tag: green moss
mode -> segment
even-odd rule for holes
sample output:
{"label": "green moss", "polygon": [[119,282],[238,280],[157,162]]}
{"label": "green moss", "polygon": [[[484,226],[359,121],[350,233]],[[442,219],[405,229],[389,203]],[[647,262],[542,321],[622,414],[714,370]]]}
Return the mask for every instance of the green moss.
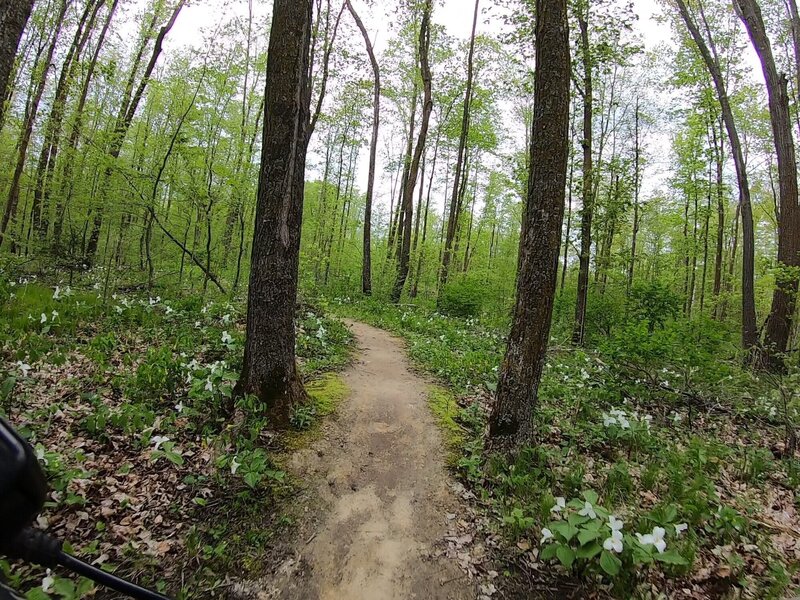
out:
{"label": "green moss", "polygon": [[438,386],[431,386],[428,395],[428,403],[443,434],[448,453],[447,461],[449,465],[455,466],[462,453],[462,448],[465,441],[464,431],[457,421],[460,409],[455,397],[449,390]]}
{"label": "green moss", "polygon": [[349,392],[349,389],[343,380],[341,376],[335,373],[329,373],[324,376],[307,384],[306,389],[313,401],[315,412],[317,417],[324,417],[334,412],[342,400],[346,398]]}

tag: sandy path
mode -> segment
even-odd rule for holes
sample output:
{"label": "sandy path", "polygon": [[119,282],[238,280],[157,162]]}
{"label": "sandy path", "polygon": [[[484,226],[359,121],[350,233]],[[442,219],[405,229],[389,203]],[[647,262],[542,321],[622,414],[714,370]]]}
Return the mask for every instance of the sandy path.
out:
{"label": "sandy path", "polygon": [[410,369],[400,341],[381,330],[356,322],[347,322],[356,337],[360,351],[353,366],[343,375],[351,393],[334,418],[326,426],[324,436],[310,449],[296,453],[293,466],[322,500],[323,507],[315,525],[305,525],[302,540],[296,544],[297,560],[293,569],[274,589],[280,598],[333,600],[434,599],[475,599],[474,589],[459,567],[436,551],[447,529],[447,513],[454,510],[456,502],[449,487],[440,434],[427,406],[427,384]]}

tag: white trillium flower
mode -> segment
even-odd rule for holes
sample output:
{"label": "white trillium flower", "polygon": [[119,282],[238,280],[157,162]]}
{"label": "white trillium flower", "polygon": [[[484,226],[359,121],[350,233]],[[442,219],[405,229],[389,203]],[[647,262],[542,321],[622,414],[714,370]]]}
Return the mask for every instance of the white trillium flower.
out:
{"label": "white trillium flower", "polygon": [[22,373],[22,377],[27,377],[29,372],[30,371],[32,367],[26,363],[24,363],[21,361],[17,361],[16,365]]}
{"label": "white trillium flower", "polygon": [[587,516],[592,519],[596,519],[597,515],[591,503],[585,500],[584,508],[580,510],[578,514],[581,516]]}
{"label": "white trillium flower", "polygon": [[155,445],[154,449],[159,451],[160,446],[164,443],[169,441],[169,437],[157,435],[156,436],[152,436],[150,441]]}
{"label": "white trillium flower", "polygon": [[42,324],[47,322],[47,316],[45,313],[41,313],[40,319],[40,323],[42,323]]}
{"label": "white trillium flower", "polygon": [[617,419],[613,416],[610,415],[606,413],[603,413],[603,418],[604,426],[607,427],[617,424]]}
{"label": "white trillium flower", "polygon": [[60,287],[57,285],[55,288],[54,294],[53,295],[53,299],[56,300],[60,299],[60,293],[61,295]]}
{"label": "white trillium flower", "polygon": [[52,320],[55,320],[59,315],[58,311],[54,310],[53,310],[51,314],[52,316]]}
{"label": "white trillium flower", "polygon": [[195,324],[195,328],[201,328],[201,323],[200,321],[196,321]]}
{"label": "white trillium flower", "polygon": [[51,569],[48,568],[46,571],[46,576],[42,580],[41,587],[43,592],[48,593],[52,591],[52,588],[55,582],[55,580],[51,573]]}
{"label": "white trillium flower", "polygon": [[231,319],[230,314],[225,314],[224,316],[223,314],[222,321],[225,325],[226,324],[230,323]]}
{"label": "white trillium flower", "polygon": [[233,342],[233,338],[232,337],[228,332],[229,331],[223,331],[221,341],[225,344],[229,344]]}
{"label": "white trillium flower", "polygon": [[540,541],[540,545],[545,543],[549,540],[553,539],[554,535],[553,534],[549,528],[543,528],[542,531],[542,536]]}
{"label": "white trillium flower", "polygon": [[605,550],[617,553],[621,553],[623,549],[623,534],[618,530],[613,530],[611,536],[606,539],[603,544],[603,547]]}
{"label": "white trillium flower", "polygon": [[561,512],[565,508],[566,504],[564,497],[555,497],[556,504],[550,509],[550,512]]}
{"label": "white trillium flower", "polygon": [[609,527],[613,532],[622,530],[625,523],[614,515],[609,516]]}
{"label": "white trillium flower", "polygon": [[640,544],[643,545],[653,545],[659,553],[663,553],[667,547],[664,538],[666,532],[664,528],[660,527],[654,527],[652,533],[643,535],[638,533],[636,534]]}
{"label": "white trillium flower", "polygon": [[174,406],[175,410],[179,413],[181,413],[184,409],[185,408],[181,400],[179,403]]}
{"label": "white trillium flower", "polygon": [[231,466],[231,475],[235,475],[238,469],[241,465],[237,460],[237,456],[234,456],[231,463],[230,468]]}
{"label": "white trillium flower", "polygon": [[165,313],[168,315],[174,312],[174,309],[171,307],[167,305],[165,307]]}
{"label": "white trillium flower", "polygon": [[679,536],[685,531],[688,529],[688,524],[684,523],[680,523],[682,524],[676,524],[675,527],[675,532],[677,536]]}
{"label": "white trillium flower", "polygon": [[205,389],[207,391],[213,391],[213,384],[210,378],[211,377],[208,377],[206,382]]}
{"label": "white trillium flower", "polygon": [[114,308],[118,315],[123,313],[123,309],[121,306],[117,305],[116,304]]}

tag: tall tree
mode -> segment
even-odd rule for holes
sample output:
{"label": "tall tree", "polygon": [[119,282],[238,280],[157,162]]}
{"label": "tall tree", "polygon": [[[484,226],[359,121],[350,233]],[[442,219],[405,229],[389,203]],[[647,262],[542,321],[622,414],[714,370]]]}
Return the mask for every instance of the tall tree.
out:
{"label": "tall tree", "polygon": [[275,0],[268,53],[262,149],[248,296],[246,337],[243,370],[236,388],[236,395],[254,394],[265,403],[276,424],[287,425],[293,408],[308,399],[297,370],[295,354],[295,308],[297,297],[306,158],[310,129],[310,105],[309,56],[313,0]]}
{"label": "tall tree", "polygon": [[401,232],[397,276],[391,294],[391,298],[394,303],[399,302],[410,269],[410,254],[412,238],[413,208],[413,197],[418,177],[421,159],[425,149],[431,113],[433,108],[432,91],[432,77],[429,61],[431,30],[430,26],[432,7],[432,0],[425,0],[422,9],[422,15],[420,26],[418,47],[421,77],[423,84],[423,96],[422,119],[412,161],[408,169],[408,175],[402,190],[402,209],[401,220],[398,225]]}
{"label": "tall tree", "polygon": [[372,43],[365,27],[357,12],[353,8],[350,0],[346,0],[347,7],[355,22],[363,38],[373,71],[374,80],[373,97],[373,120],[372,135],[370,143],[370,157],[364,215],[363,238],[362,283],[362,294],[371,296],[372,290],[371,263],[371,225],[374,190],[378,137],[380,125],[380,102],[381,90],[380,71]]}
{"label": "tall tree", "polygon": [[523,218],[517,280],[517,295],[512,326],[499,378],[497,393],[490,420],[489,431],[494,448],[512,451],[533,440],[533,416],[548,343],[557,278],[567,175],[567,161],[569,144],[570,56],[566,0],[536,0],[536,65],[534,89],[534,115],[530,149],[530,172],[528,180],[527,201]]}
{"label": "tall tree", "polygon": [[[146,66],[133,96],[130,95],[134,87],[138,66],[138,62],[142,56],[148,35],[147,33],[134,61],[134,65],[127,83],[125,94],[116,119],[112,136],[107,153],[110,162],[105,171],[101,192],[100,201],[95,208],[91,232],[86,248],[86,255],[88,262],[93,260],[97,250],[102,224],[108,186],[113,170],[113,163],[119,158],[126,136],[151,77],[156,64],[161,54],[165,38],[174,25],[187,0],[178,0],[168,21],[160,29],[155,39],[150,58]],[[153,18],[157,18],[157,11],[154,11]]]}
{"label": "tall tree", "polygon": [[588,298],[590,257],[592,242],[592,224],[594,209],[593,168],[592,146],[593,138],[593,93],[592,60],[588,26],[589,12],[589,2],[585,1],[582,13],[579,9],[578,18],[580,33],[580,51],[583,68],[583,136],[581,143],[583,153],[582,182],[582,204],[580,234],[581,238],[577,295],[572,341],[577,345],[583,345],[585,337],[585,323]]}
{"label": "tall tree", "polygon": [[0,0],[0,127],[3,122],[8,86],[16,59],[19,42],[32,11],[34,0]]}
{"label": "tall tree", "polygon": [[37,64],[33,75],[34,81],[33,85],[34,91],[26,107],[23,128],[17,146],[17,159],[7,197],[5,209],[0,226],[0,246],[2,246],[10,232],[9,227],[13,228],[20,196],[20,186],[28,150],[40,104],[45,88],[50,67],[55,51],[65,15],[69,4],[69,0],[60,0],[58,11],[54,16],[53,29],[44,57]]}
{"label": "tall tree", "polygon": [[770,312],[765,325],[764,360],[768,367],[775,369],[782,367],[782,355],[787,351],[797,302],[798,282],[800,275],[800,207],[798,199],[797,164],[790,115],[787,76],[778,72],[760,8],[756,0],[735,0],[735,5],[744,24],[761,63],[769,99],[770,118],[776,152],[780,197],[778,225],[778,257],[779,269]]}
{"label": "tall tree", "polygon": [[445,243],[443,251],[439,285],[441,293],[448,280],[450,265],[454,251],[454,244],[461,214],[466,184],[466,177],[462,177],[462,172],[465,168],[467,145],[470,127],[473,90],[475,41],[479,11],[479,0],[475,0],[474,13],[467,62],[467,75],[462,114],[461,128],[455,166],[454,181],[449,207]]}
{"label": "tall tree", "polygon": [[723,119],[727,130],[737,177],[742,224],[742,248],[743,260],[742,283],[742,345],[748,353],[752,352],[758,341],[758,334],[756,317],[754,279],[755,261],[755,241],[750,189],[742,147],[732,110],[726,84],[713,41],[707,44],[687,6],[685,0],[674,0],[681,16],[712,78],[720,105]]}

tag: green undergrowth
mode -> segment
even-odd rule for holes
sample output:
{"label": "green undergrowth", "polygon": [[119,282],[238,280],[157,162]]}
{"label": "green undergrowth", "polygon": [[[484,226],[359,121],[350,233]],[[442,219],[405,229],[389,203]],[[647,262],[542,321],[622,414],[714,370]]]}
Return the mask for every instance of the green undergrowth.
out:
{"label": "green undergrowth", "polygon": [[[335,373],[349,363],[353,337],[342,323],[319,308],[305,303],[298,311],[297,345],[298,363],[313,402],[297,409],[292,419],[293,432],[274,433],[261,401],[252,396],[230,402],[243,357],[245,310],[244,301],[215,295],[185,297],[175,289],[159,288],[148,293],[103,289],[104,276],[100,270],[76,278],[70,286],[62,282],[38,282],[31,276],[14,275],[0,284],[0,415],[9,419],[34,446],[53,493],[39,522],[51,533],[67,540],[73,554],[180,599],[223,597],[232,578],[258,578],[292,525],[293,484],[277,458],[293,444],[300,444],[348,393],[345,384]],[[30,598],[110,597],[107,592],[58,570],[50,574],[37,567],[0,561],[0,569],[11,584]]]}
{"label": "green undergrowth", "polygon": [[[489,325],[487,319],[446,317],[425,306],[389,306],[376,300],[329,299],[330,310],[392,331],[407,339],[409,354],[418,367],[438,377],[449,390],[431,394],[430,405],[444,431],[453,457],[450,462],[506,542],[502,560],[516,567],[507,572],[527,571],[520,581],[535,577],[557,590],[561,584],[624,598],[649,598],[655,589],[668,596],[688,587],[711,597],[780,598],[798,588],[798,565],[792,549],[800,537],[788,523],[797,520],[800,462],[787,451],[800,414],[800,369],[793,364],[786,375],[758,375],[742,369],[734,334],[718,323],[700,318],[688,321],[632,308],[585,350],[568,344],[569,327],[557,320],[534,417],[537,445],[523,449],[511,463],[484,451],[483,432],[505,344],[502,328]],[[532,571],[526,565],[546,563]]]}

